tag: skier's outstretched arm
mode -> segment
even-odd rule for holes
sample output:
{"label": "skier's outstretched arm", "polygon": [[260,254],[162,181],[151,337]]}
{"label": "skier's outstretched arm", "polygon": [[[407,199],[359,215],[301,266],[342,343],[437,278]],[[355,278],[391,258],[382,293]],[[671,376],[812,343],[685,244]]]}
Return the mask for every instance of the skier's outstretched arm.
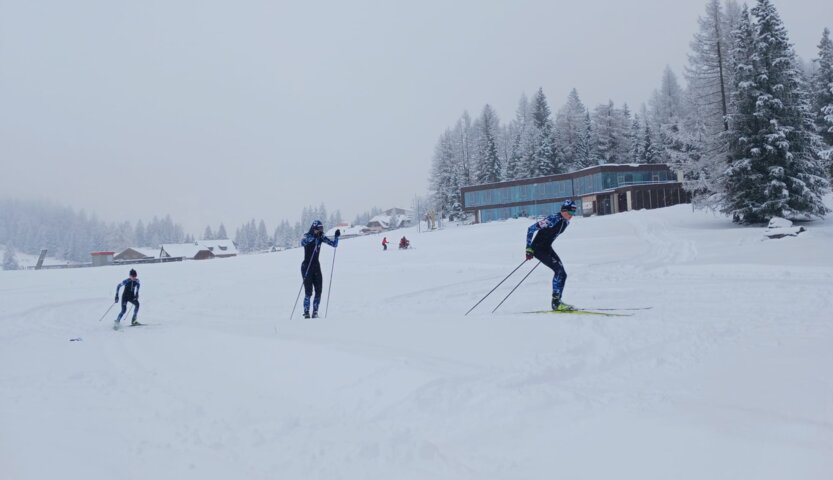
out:
{"label": "skier's outstretched arm", "polygon": [[336,229],[334,236],[334,240],[332,240],[325,236],[322,236],[322,241],[335,248],[339,245],[338,244],[340,236],[340,229]]}

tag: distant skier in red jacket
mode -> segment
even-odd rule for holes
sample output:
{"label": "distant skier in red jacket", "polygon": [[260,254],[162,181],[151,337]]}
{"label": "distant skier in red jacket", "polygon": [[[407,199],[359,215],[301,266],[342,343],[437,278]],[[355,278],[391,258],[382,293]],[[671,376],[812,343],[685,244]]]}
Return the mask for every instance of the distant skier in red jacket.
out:
{"label": "distant skier in red jacket", "polygon": [[387,241],[386,237],[383,237],[382,243],[383,249],[384,250],[386,251],[387,250],[387,246],[389,242]]}

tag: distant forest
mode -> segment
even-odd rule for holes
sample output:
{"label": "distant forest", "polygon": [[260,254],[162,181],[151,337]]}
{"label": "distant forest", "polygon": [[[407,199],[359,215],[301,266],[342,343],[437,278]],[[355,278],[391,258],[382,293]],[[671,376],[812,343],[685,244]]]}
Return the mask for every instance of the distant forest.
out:
{"label": "distant forest", "polygon": [[[222,222],[217,228],[206,226],[201,236],[184,233],[183,227],[171,219],[170,215],[148,221],[109,223],[98,219],[96,215],[80,211],[48,201],[28,201],[16,199],[0,199],[0,245],[5,245],[9,255],[3,266],[7,269],[14,269],[14,251],[37,255],[43,247],[48,250],[49,256],[70,261],[85,262],[90,261],[90,252],[105,250],[119,251],[129,247],[145,247],[156,248],[165,243],[195,242],[200,239],[228,239],[226,228]],[[233,239],[239,250],[244,253],[269,250],[273,247],[288,248],[298,246],[302,235],[306,232],[313,220],[320,218],[328,229],[342,223],[341,211],[328,212],[324,204],[317,207],[310,206],[303,209],[299,221],[292,223],[284,220],[272,231],[268,230],[264,219],[257,222],[253,219],[236,229]],[[353,224],[366,224],[372,216],[382,213],[380,208],[374,208],[356,216]]]}
{"label": "distant forest", "polygon": [[95,214],[89,215],[82,210],[77,212],[71,208],[46,201],[28,201],[13,199],[0,199],[0,244],[11,246],[18,251],[33,254],[39,253],[42,248],[48,249],[50,256],[71,261],[87,262],[90,258],[90,252],[102,250],[119,250],[132,246],[157,246],[163,243],[177,243],[194,239],[185,235],[181,226],[173,222],[169,215],[162,218],[155,217],[146,223],[141,220],[135,222],[109,223],[99,220]]}
{"label": "distant forest", "polygon": [[800,219],[823,216],[828,212],[822,201],[833,173],[833,45],[828,28],[821,32],[817,57],[804,64],[794,52],[786,30],[771,0],[757,0],[751,9],[734,1],[709,0],[696,24],[682,85],[677,75],[667,66],[650,100],[635,110],[626,104],[616,105],[612,100],[594,107],[585,107],[576,88],[568,93],[565,104],[553,113],[542,88],[530,98],[522,94],[514,118],[502,125],[494,109],[487,103],[475,119],[466,112],[440,135],[435,148],[429,182],[435,206],[450,216],[463,216],[460,187],[563,173],[601,164],[620,163],[667,163],[684,176],[684,188],[691,192],[696,205],[723,211],[739,223],[760,223],[774,216]]}

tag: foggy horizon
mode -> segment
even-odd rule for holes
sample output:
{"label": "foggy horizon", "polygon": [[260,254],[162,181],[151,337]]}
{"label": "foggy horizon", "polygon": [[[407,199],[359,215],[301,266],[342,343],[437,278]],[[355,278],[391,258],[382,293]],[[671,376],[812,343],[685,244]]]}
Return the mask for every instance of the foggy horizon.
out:
{"label": "foggy horizon", "polygon": [[[272,231],[282,219],[294,224],[305,206],[322,204],[348,221],[370,208],[410,207],[415,195],[424,196],[436,139],[467,110],[474,119],[486,103],[494,107],[502,124],[512,119],[520,94],[531,95],[541,86],[554,114],[574,87],[588,108],[609,100],[637,111],[659,84],[665,65],[671,66],[681,83],[690,43],[706,0],[675,2],[648,0],[626,5],[616,1],[574,2],[425,2],[403,5],[382,2],[291,4],[251,0],[230,5],[220,2],[151,2],[123,5],[86,0],[72,3],[0,4],[0,159],[0,196],[30,200],[42,199],[95,215],[106,222],[144,221],[167,215],[197,237],[207,225],[224,224],[230,237],[243,222],[263,219]],[[775,0],[796,52],[806,62],[815,57],[823,28],[833,26],[833,3]]]}

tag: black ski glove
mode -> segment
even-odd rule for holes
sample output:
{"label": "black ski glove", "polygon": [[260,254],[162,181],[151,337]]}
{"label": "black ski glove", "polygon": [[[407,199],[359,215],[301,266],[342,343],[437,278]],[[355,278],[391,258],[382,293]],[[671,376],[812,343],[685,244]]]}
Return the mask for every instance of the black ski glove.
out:
{"label": "black ski glove", "polygon": [[337,229],[335,232],[334,236],[336,237],[340,237],[341,234],[340,229]]}
{"label": "black ski glove", "polygon": [[118,303],[119,299],[118,294],[116,294],[115,297],[114,303]]}

